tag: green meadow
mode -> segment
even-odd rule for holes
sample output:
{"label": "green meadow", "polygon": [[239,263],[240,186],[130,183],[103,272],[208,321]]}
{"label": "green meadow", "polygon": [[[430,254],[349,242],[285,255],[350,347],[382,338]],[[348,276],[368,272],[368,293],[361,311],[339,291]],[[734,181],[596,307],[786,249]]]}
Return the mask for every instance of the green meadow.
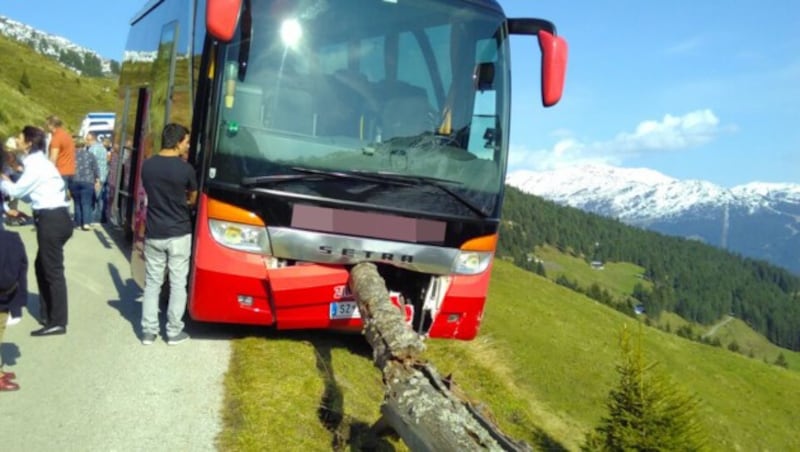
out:
{"label": "green meadow", "polygon": [[542,260],[548,277],[554,280],[562,275],[577,282],[582,287],[588,287],[595,283],[606,289],[616,298],[622,298],[631,294],[635,285],[639,283],[649,286],[642,278],[645,269],[634,264],[623,262],[603,262],[602,269],[595,269],[582,258],[562,253],[552,246],[544,246],[536,249],[535,256]]}
{"label": "green meadow", "polygon": [[[641,339],[646,358],[657,363],[656,370],[701,400],[702,421],[712,450],[790,450],[800,443],[800,433],[794,425],[800,396],[800,373],[729,351],[686,339],[650,326],[545,279],[498,260],[495,265],[483,325],[478,338],[469,342],[429,340],[426,356],[444,376],[450,373],[465,395],[486,407],[506,433],[525,440],[540,450],[578,450],[586,433],[595,427],[605,412],[606,396],[616,383],[615,367],[620,353],[617,341],[622,328],[629,328]],[[372,366],[369,348],[360,336],[329,333],[268,333],[235,340],[231,367],[226,378],[225,430],[218,440],[221,450],[328,450],[332,448],[403,450],[404,446],[395,438],[376,438],[367,428],[378,420],[383,388],[379,372]],[[796,353],[784,351],[794,361]]]}
{"label": "green meadow", "polygon": [[[681,328],[692,333],[694,339],[717,340],[721,347],[734,349],[743,355],[773,364],[781,353],[788,363],[790,369],[800,370],[800,354],[783,349],[771,343],[762,335],[756,332],[741,320],[727,316],[721,319],[714,325],[702,325],[690,322],[673,313],[663,312],[656,318],[641,317],[646,322],[663,330],[675,333]],[[603,269],[595,269],[584,259],[561,252],[550,246],[543,246],[536,249],[536,257],[542,260],[547,278],[554,281],[562,275],[578,283],[580,287],[586,288],[594,284],[606,290],[617,300],[623,300],[630,295],[635,285],[641,284],[648,288],[651,284],[642,278],[644,268],[627,262],[604,262]]]}

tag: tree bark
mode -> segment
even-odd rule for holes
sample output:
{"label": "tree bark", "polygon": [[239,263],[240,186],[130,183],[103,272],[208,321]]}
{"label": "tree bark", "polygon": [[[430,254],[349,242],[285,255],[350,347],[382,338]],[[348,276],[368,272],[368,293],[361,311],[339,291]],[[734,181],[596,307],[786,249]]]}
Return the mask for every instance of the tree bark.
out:
{"label": "tree bark", "polygon": [[441,378],[433,366],[420,360],[419,356],[425,348],[422,338],[408,327],[400,310],[391,303],[385,283],[374,264],[364,263],[355,266],[351,271],[349,285],[358,305],[364,325],[363,333],[372,347],[374,364],[382,371],[385,388],[384,400],[381,409],[382,417],[377,424],[384,426],[388,424],[413,451],[517,451],[530,451],[530,447],[523,442],[517,442],[503,434],[496,425],[477,411],[469,402],[457,396],[449,390],[450,383]]}

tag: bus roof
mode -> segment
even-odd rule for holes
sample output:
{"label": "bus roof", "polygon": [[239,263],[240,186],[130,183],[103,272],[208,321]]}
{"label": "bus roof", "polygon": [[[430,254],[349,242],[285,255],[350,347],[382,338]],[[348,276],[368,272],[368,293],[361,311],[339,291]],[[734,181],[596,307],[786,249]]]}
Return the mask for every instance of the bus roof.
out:
{"label": "bus roof", "polygon": [[[132,26],[143,17],[165,0],[148,0],[145,4],[130,20],[129,24]],[[497,10],[502,10],[497,0],[461,0],[467,2],[487,6]],[[192,1],[193,4],[195,0]]]}

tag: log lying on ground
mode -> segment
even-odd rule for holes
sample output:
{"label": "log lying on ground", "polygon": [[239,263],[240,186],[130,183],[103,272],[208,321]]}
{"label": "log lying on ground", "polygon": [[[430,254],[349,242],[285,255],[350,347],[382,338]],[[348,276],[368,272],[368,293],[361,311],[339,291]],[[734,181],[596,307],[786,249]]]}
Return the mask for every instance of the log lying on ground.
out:
{"label": "log lying on ground", "polygon": [[381,409],[382,417],[378,425],[391,427],[413,451],[459,451],[492,450],[530,451],[530,447],[523,442],[517,442],[503,434],[495,424],[481,414],[471,403],[457,396],[449,390],[449,383],[440,377],[432,365],[423,362],[418,358],[425,348],[422,338],[406,325],[403,314],[391,303],[385,283],[374,264],[363,263],[355,266],[351,272],[349,285],[358,305],[364,325],[363,333],[373,350],[373,362],[382,372],[386,391]]}

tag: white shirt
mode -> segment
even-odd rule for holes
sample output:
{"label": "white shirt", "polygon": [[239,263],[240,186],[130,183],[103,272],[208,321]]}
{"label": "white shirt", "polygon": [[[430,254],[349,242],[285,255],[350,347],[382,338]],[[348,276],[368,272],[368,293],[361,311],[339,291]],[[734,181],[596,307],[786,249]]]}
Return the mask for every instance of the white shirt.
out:
{"label": "white shirt", "polygon": [[29,197],[31,206],[33,210],[61,208],[69,205],[65,198],[66,193],[64,181],[55,166],[46,156],[44,152],[36,152],[28,155],[24,160],[24,171],[16,183],[6,180],[0,181],[0,189],[10,197],[21,198]]}

